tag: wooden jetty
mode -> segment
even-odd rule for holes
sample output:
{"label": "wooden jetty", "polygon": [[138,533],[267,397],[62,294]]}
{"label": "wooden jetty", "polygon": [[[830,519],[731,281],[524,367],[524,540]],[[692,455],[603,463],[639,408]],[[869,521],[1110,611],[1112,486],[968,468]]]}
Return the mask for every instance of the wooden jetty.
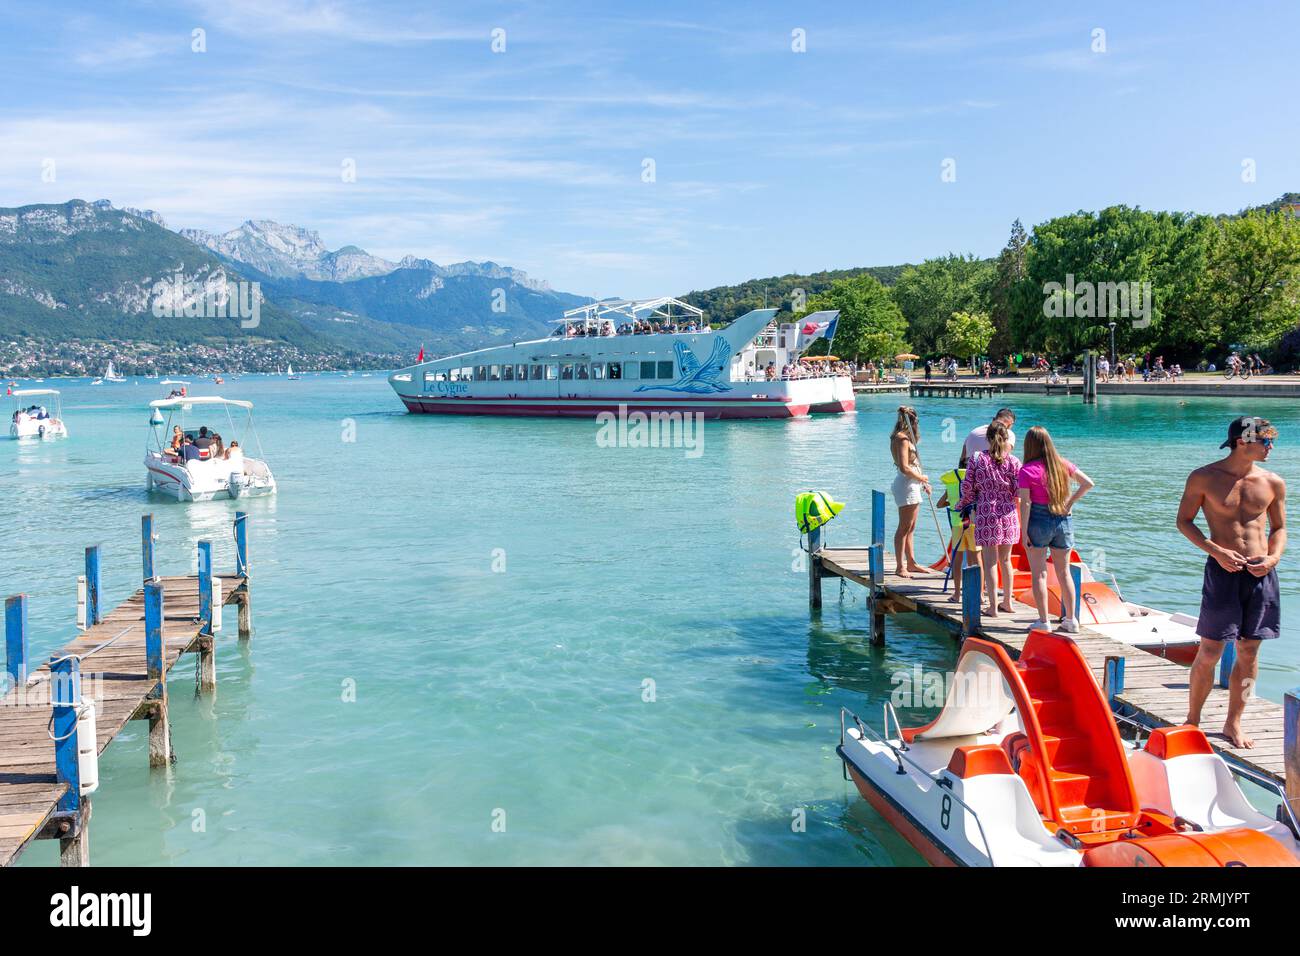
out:
{"label": "wooden jetty", "polygon": [[[1022,606],[1010,615],[1001,614],[997,619],[982,618],[978,569],[966,568],[963,583],[964,606],[948,599],[942,572],[933,572],[901,578],[888,569],[894,563],[884,550],[885,495],[872,491],[872,543],[869,547],[823,548],[818,530],[809,535],[809,598],[812,609],[821,608],[821,580],[834,576],[867,587],[873,644],[885,643],[885,614],[916,613],[943,626],[959,638],[974,635],[999,643],[1016,660],[1037,615],[1035,609]],[[1255,696],[1247,702],[1242,728],[1256,739],[1253,749],[1234,748],[1218,730],[1225,720],[1228,705],[1227,682],[1233,658],[1226,650],[1220,663],[1220,679],[1203,708],[1202,724],[1213,747],[1243,777],[1263,786],[1284,792],[1295,814],[1300,818],[1300,686],[1286,693],[1284,706]],[[1181,725],[1187,718],[1189,669],[1081,626],[1079,633],[1073,636],[1119,717],[1145,728]]]}
{"label": "wooden jetty", "polygon": [[1002,385],[995,383],[977,383],[966,381],[940,381],[924,382],[912,381],[909,386],[909,394],[913,397],[969,398],[978,399],[988,398],[1002,391]]}
{"label": "wooden jetty", "polygon": [[30,666],[27,650],[27,596],[19,594],[5,600],[7,690],[0,702],[0,865],[11,865],[34,839],[59,838],[61,865],[89,865],[90,794],[98,785],[98,755],[135,719],[149,720],[149,766],[166,766],[173,761],[168,716],[167,676],[182,654],[198,653],[200,690],[215,692],[215,631],[220,628],[221,605],[237,604],[239,638],[248,639],[252,634],[246,515],[240,511],[235,518],[236,569],[231,575],[213,573],[211,541],[198,541],[198,574],[163,577],[155,575],[153,515],[142,518],[142,587],[112,610],[104,610],[98,546],[86,548],[84,594],[85,631],[39,666]]}

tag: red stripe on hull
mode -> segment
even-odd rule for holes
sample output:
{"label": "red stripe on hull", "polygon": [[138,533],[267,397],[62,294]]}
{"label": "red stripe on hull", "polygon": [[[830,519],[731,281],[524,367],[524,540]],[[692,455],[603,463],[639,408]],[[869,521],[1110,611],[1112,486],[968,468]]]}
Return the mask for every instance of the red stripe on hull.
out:
{"label": "red stripe on hull", "polygon": [[843,400],[826,403],[811,404],[810,409],[811,413],[817,414],[826,413],[840,413],[851,412],[855,410],[856,406],[855,400]]}
{"label": "red stripe on hull", "polygon": [[621,407],[629,412],[700,414],[710,419],[753,418],[788,418],[807,416],[810,406],[776,402],[770,403],[726,406],[701,404],[696,406],[666,405],[622,401],[605,405],[597,403],[568,404],[512,403],[498,400],[483,402],[472,400],[431,401],[405,396],[400,396],[409,412],[423,414],[443,414],[539,417],[571,417],[592,418],[603,412],[618,414]]}
{"label": "red stripe on hull", "polygon": [[862,775],[850,764],[846,763],[851,777],[860,793],[882,817],[899,832],[910,845],[914,847],[931,866],[956,867],[955,861],[946,855],[924,832],[919,829],[887,799]]}

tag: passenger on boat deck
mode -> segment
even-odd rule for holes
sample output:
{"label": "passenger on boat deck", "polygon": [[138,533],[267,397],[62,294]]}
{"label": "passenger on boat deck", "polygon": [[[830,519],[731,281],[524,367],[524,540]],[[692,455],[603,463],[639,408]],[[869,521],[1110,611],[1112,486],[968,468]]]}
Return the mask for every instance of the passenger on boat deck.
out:
{"label": "passenger on boat deck", "polygon": [[213,441],[206,426],[202,426],[199,430],[198,437],[194,440],[194,444],[202,457],[210,457],[206,455],[202,455],[203,452],[210,451]]}
{"label": "passenger on boat deck", "polygon": [[777,372],[774,362],[769,362],[769,363],[765,370],[766,378],[769,382],[775,380]]}
{"label": "passenger on boat deck", "polygon": [[229,460],[233,452],[241,451],[238,439],[231,442],[230,446],[226,448],[222,454],[222,459]]}
{"label": "passenger on boat deck", "polygon": [[178,425],[174,426],[173,433],[170,445],[170,449],[173,454],[179,455],[184,441],[184,436],[181,427]]}
{"label": "passenger on boat deck", "polygon": [[181,457],[183,461],[197,460],[199,457],[199,451],[195,446],[193,441],[188,435],[184,436],[181,451]]}
{"label": "passenger on boat deck", "polygon": [[224,448],[223,441],[220,435],[214,432],[211,436],[213,443],[211,447],[211,458],[215,459],[224,457]]}

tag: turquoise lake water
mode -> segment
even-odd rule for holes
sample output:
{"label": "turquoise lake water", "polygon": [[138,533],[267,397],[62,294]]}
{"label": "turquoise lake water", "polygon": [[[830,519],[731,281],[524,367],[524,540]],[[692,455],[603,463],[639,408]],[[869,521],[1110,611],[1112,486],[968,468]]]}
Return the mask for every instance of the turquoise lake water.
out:
{"label": "turquoise lake water", "polygon": [[[240,504],[249,512],[255,639],[240,646],[231,609],[219,643],[216,699],[195,698],[192,657],[174,671],[170,685],[175,767],[148,771],[145,723],[133,723],[103,757],[91,831],[95,864],[919,864],[919,859],[844,782],[835,752],[842,704],[876,723],[895,669],[952,667],[955,645],[945,633],[913,616],[889,620],[887,648],[870,648],[861,591],[827,580],[821,620],[811,621],[791,510],[797,491],[822,488],[848,505],[828,531],[832,546],[868,541],[869,490],[892,480],[887,438],[898,396],[867,397],[856,414],[797,421],[707,423],[700,457],[672,448],[600,448],[595,422],[408,416],[382,376],[309,376],[298,382],[252,376],[191,391],[256,401],[258,427],[280,494]],[[75,593],[86,544],[101,543],[110,606],[139,586],[139,515],[155,513],[160,574],[193,573],[196,541],[212,539],[219,571],[233,569],[232,502],[182,504],[144,492],[143,463],[149,400],[165,393],[155,381],[116,385],[61,384],[70,439],[44,443],[0,441],[0,591],[29,593],[33,654],[45,655],[75,634]],[[1293,401],[1109,398],[1089,409],[1075,399],[1007,396],[1020,415],[1016,431],[1047,424],[1063,451],[1099,483],[1075,512],[1080,551],[1117,573],[1126,598],[1195,613],[1204,558],[1173,527],[1186,471],[1216,457],[1230,417],[1249,412],[1271,418],[1282,432],[1271,465],[1287,478],[1297,474],[1300,409]],[[1265,647],[1259,693],[1275,699],[1300,682],[1300,616],[1294,551],[1282,562],[1283,638]],[[920,399],[923,459],[932,478],[954,461],[959,444],[942,441],[946,417],[957,440],[996,409],[992,402]],[[928,561],[939,553],[933,522],[923,515],[918,550]],[[46,841],[26,851],[25,864],[54,864],[56,846]]]}

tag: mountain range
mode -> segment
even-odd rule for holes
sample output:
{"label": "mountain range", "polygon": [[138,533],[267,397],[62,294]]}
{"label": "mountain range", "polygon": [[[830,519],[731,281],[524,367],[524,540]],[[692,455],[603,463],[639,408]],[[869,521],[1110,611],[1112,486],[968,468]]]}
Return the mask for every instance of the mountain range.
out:
{"label": "mountain range", "polygon": [[[174,231],[153,211],[113,207],[109,201],[58,203],[0,209],[0,336],[55,341],[78,339],[172,343],[247,344],[252,340],[285,343],[308,351],[356,354],[403,354],[423,345],[432,354],[545,335],[563,311],[592,299],[560,292],[521,271],[491,262],[443,265],[409,255],[393,263],[351,245],[329,251],[317,232],[268,220],[251,220],[221,235],[192,229]],[[154,315],[158,281],[221,293],[239,281],[260,282],[261,316],[256,328],[243,328],[237,318],[167,318]]]}

